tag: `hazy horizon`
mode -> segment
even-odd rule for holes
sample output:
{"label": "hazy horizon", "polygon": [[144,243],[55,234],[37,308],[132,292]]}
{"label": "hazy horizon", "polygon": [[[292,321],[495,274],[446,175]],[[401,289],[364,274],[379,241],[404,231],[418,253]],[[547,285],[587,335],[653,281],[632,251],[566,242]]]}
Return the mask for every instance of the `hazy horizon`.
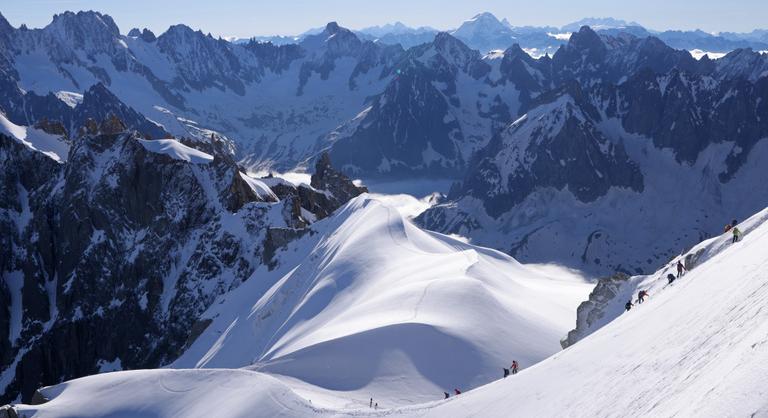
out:
{"label": "hazy horizon", "polygon": [[43,27],[50,23],[54,14],[68,11],[93,10],[112,16],[123,34],[134,28],[147,28],[159,34],[175,24],[184,24],[215,36],[247,38],[252,36],[295,35],[334,21],[345,27],[355,29],[401,22],[412,27],[427,26],[442,30],[454,29],[464,21],[482,12],[491,12],[500,20],[506,18],[515,26],[561,26],[588,17],[607,17],[636,22],[649,29],[660,30],[702,30],[706,32],[748,32],[766,27],[763,17],[768,13],[768,5],[758,0],[739,0],[727,3],[710,0],[670,2],[663,0],[648,0],[642,4],[624,4],[603,0],[589,0],[575,4],[559,0],[540,0],[533,9],[518,1],[482,0],[473,2],[428,0],[413,2],[399,0],[364,5],[348,0],[329,0],[319,4],[310,0],[290,0],[279,3],[269,2],[250,2],[243,0],[221,0],[217,2],[184,2],[180,0],[171,0],[160,3],[146,0],[135,0],[129,4],[119,1],[75,0],[29,0],[1,6],[0,13],[15,27],[25,24],[31,28]]}

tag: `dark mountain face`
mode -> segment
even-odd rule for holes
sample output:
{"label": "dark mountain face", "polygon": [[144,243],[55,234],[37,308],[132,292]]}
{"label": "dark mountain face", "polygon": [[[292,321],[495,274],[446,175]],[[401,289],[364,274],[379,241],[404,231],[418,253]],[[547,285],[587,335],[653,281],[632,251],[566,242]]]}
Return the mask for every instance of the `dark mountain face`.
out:
{"label": "dark mountain face", "polygon": [[[448,105],[444,97],[431,83],[428,70],[422,67],[407,70],[400,75],[375,102],[358,123],[358,127],[352,136],[342,138],[335,143],[331,153],[332,157],[344,170],[354,174],[375,172],[404,176],[418,172],[426,172],[451,176],[461,169],[463,162],[454,141],[462,141],[460,128],[455,120],[446,122],[445,117],[448,113]],[[424,152],[436,155],[430,166],[424,166]],[[409,138],[405,142],[400,138]]]}
{"label": "dark mountain face", "polygon": [[212,161],[190,162],[152,151],[154,144],[119,128],[126,126],[117,119],[103,122],[96,135],[85,135],[74,142],[66,163],[60,164],[6,136],[0,134],[0,160],[6,168],[0,176],[0,230],[2,238],[0,296],[4,302],[0,311],[1,348],[0,371],[10,375],[10,385],[3,389],[2,401],[13,401],[19,393],[26,402],[37,387],[101,371],[109,363],[121,368],[156,367],[176,358],[188,337],[197,318],[217,297],[250,278],[255,270],[270,263],[269,252],[280,246],[270,229],[306,227],[305,213],[321,219],[361,191],[324,161],[313,181],[320,191],[283,185],[283,200],[252,187],[232,159],[215,151]]}
{"label": "dark mountain face", "polygon": [[[423,226],[443,232],[468,235],[477,242],[504,249],[523,261],[564,262],[574,267],[603,274],[618,270],[635,274],[654,269],[672,253],[721,230],[713,218],[743,216],[764,207],[764,192],[745,199],[734,194],[756,180],[760,140],[767,138],[764,91],[768,79],[762,71],[765,57],[742,50],[720,60],[695,60],[651,38],[606,38],[584,28],[550,60],[530,60],[511,47],[500,66],[504,79],[521,87],[521,118],[506,127],[475,155],[463,180],[451,188],[450,201],[426,211],[418,220]],[[659,205],[661,201],[686,210],[684,220]],[[647,231],[673,230],[676,234],[656,236]],[[621,225],[647,225],[643,231]]]}
{"label": "dark mountain face", "polygon": [[103,85],[99,83],[93,86],[84,93],[82,102],[73,107],[66,104],[52,93],[42,97],[32,92],[23,93],[12,78],[0,75],[0,89],[4,93],[0,100],[0,108],[9,120],[19,125],[25,125],[34,126],[42,123],[48,125],[55,124],[60,125],[68,137],[75,138],[89,131],[94,134],[93,126],[98,126],[97,121],[102,121],[111,116],[117,117],[129,128],[136,131],[149,138],[161,138],[171,136],[163,128],[123,103]]}
{"label": "dark mountain face", "polygon": [[511,210],[537,189],[544,188],[567,189],[579,200],[586,203],[592,202],[605,194],[612,186],[642,192],[644,187],[642,175],[636,164],[631,161],[621,145],[613,144],[604,137],[596,125],[600,122],[600,115],[596,108],[590,104],[577,84],[571,83],[558,90],[550,92],[537,99],[533,110],[507,127],[491,140],[487,147],[478,153],[460,188],[454,188],[450,197],[455,198],[467,195],[483,201],[486,212],[493,217],[497,217]]}

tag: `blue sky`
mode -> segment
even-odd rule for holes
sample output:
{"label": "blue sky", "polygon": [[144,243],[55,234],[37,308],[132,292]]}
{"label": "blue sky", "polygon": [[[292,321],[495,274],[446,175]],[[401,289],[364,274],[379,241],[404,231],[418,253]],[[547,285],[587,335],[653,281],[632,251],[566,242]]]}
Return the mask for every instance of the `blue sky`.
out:
{"label": "blue sky", "polygon": [[147,27],[159,34],[172,24],[182,23],[218,36],[240,36],[299,33],[309,28],[322,26],[332,19],[347,27],[358,28],[395,21],[401,21],[412,26],[425,25],[443,29],[453,28],[479,12],[490,11],[500,18],[507,18],[515,25],[547,25],[558,26],[586,17],[612,17],[636,21],[651,29],[701,29],[709,32],[722,31],[745,31],[768,27],[768,0],[646,0],[640,1],[606,0],[382,0],[375,1],[359,0],[208,0],[204,1],[162,0],[0,0],[0,12],[15,26],[25,23],[31,27],[41,27],[50,22],[53,14],[67,10],[95,10],[111,15],[124,33],[133,27]]}

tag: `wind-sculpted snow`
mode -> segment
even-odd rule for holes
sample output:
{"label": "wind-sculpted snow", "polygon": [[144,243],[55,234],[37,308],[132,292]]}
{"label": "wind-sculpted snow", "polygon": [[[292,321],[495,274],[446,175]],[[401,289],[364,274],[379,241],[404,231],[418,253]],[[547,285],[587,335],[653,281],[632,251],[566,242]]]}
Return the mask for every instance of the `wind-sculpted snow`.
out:
{"label": "wind-sculpted snow", "polygon": [[[179,357],[198,317],[221,295],[238,286],[247,279],[270,284],[267,265],[280,265],[268,255],[285,244],[285,237],[300,236],[308,223],[327,216],[353,196],[364,192],[332,168],[328,159],[311,181],[318,187],[281,185],[279,196],[261,180],[246,176],[216,141],[209,144],[211,155],[171,139],[145,141],[134,132],[113,132],[125,128],[121,121],[112,117],[97,128],[102,134],[78,137],[63,162],[34,143],[0,134],[0,228],[0,400],[29,399],[39,386],[110,369],[156,367]],[[3,129],[28,139],[32,128],[5,125]]]}
{"label": "wind-sculpted snow", "polygon": [[209,154],[203,152],[180,143],[172,139],[160,139],[156,140],[139,140],[142,146],[149,151],[155,153],[167,155],[174,159],[181,160],[198,164],[204,164],[212,162],[214,157]]}
{"label": "wind-sculpted snow", "polygon": [[10,121],[0,112],[0,133],[8,135],[33,150],[41,152],[53,159],[60,162],[66,161],[70,146],[61,136],[54,135],[32,127],[19,126]]}
{"label": "wind-sculpted snow", "polygon": [[[496,378],[513,357],[525,364],[532,364],[556,352],[565,328],[572,324],[575,306],[591,286],[585,282],[554,278],[522,266],[509,257],[495,251],[465,244],[442,235],[423,231],[406,221],[397,210],[363,195],[349,203],[334,216],[313,226],[314,232],[277,253],[278,259],[300,261],[260,298],[259,281],[250,281],[221,299],[204,317],[214,321],[172,367],[241,367],[293,378],[327,390],[356,393],[362,398],[369,392],[389,402],[404,403],[432,399],[455,387],[474,388]],[[408,395],[391,386],[396,382],[410,389]]]}
{"label": "wind-sculpted snow", "polygon": [[[512,376],[444,400],[398,408],[383,405],[383,411],[370,411],[367,404],[313,409],[314,402],[307,391],[298,399],[298,392],[260,374],[250,375],[241,370],[218,370],[123,372],[86,378],[43,389],[42,394],[53,399],[42,406],[18,406],[20,412],[30,414],[39,411],[40,417],[66,417],[89,411],[98,416],[179,417],[186,411],[206,411],[210,403],[209,393],[217,395],[217,403],[234,412],[229,416],[247,416],[237,408],[245,406],[252,411],[295,416],[352,416],[367,415],[444,417],[461,416],[507,417],[512,410],[516,415],[536,417],[646,417],[696,416],[704,418],[730,416],[762,417],[768,415],[768,391],[763,383],[767,373],[768,336],[768,278],[763,273],[768,265],[764,249],[768,243],[768,214],[764,211],[740,224],[745,234],[740,242],[733,244],[727,234],[701,244],[694,250],[700,262],[671,286],[665,286],[666,268],[644,278],[644,288],[651,289],[649,298],[574,346]],[[242,387],[257,380],[249,396],[244,395]],[[410,391],[400,380],[390,384],[399,390]]]}

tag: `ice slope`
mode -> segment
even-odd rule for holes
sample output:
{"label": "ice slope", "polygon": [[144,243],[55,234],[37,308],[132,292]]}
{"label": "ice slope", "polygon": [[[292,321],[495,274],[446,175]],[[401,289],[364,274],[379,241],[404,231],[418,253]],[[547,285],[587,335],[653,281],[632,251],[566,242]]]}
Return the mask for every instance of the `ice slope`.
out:
{"label": "ice slope", "polygon": [[522,372],[517,376],[491,385],[428,409],[400,411],[405,415],[444,416],[506,416],[513,410],[517,416],[621,417],[642,416],[667,417],[767,417],[768,412],[768,277],[765,273],[768,263],[765,249],[768,244],[768,209],[747,220],[740,227],[746,234],[741,242],[731,245],[727,235],[716,237],[694,249],[705,261],[671,286],[665,287],[664,270],[656,274],[649,299],[567,350]]}
{"label": "ice slope", "polygon": [[206,330],[171,367],[178,368],[252,368],[335,392],[348,399],[367,400],[370,393],[391,404],[408,404],[440,397],[443,391],[474,388],[497,378],[513,358],[530,365],[558,351],[560,338],[573,323],[576,305],[587,295],[592,285],[570,277],[566,279],[526,268],[500,252],[469,245],[442,235],[424,231],[409,223],[398,210],[364,195],[350,202],[333,217],[315,225],[316,232],[288,246],[278,257],[299,257],[298,262],[281,264],[296,266],[265,293],[263,280],[249,280],[217,303],[202,317],[213,320]]}
{"label": "ice slope", "polygon": [[67,160],[70,145],[58,136],[50,134],[36,128],[17,125],[7,119],[5,115],[0,112],[0,133],[8,135],[29,148],[42,153],[59,162],[63,162]]}

